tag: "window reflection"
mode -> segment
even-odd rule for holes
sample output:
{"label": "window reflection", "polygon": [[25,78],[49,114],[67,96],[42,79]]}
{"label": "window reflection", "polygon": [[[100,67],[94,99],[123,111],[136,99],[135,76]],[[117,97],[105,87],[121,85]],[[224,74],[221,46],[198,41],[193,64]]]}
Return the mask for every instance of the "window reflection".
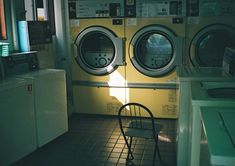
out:
{"label": "window reflection", "polygon": [[113,61],[115,54],[115,49],[113,43],[110,38],[103,34],[99,32],[95,32],[88,35],[85,38],[81,44],[80,48],[81,50],[82,55],[81,55],[84,61],[84,63],[91,67],[97,68],[101,68],[106,67]]}
{"label": "window reflection", "polygon": [[173,56],[173,50],[172,45],[169,39],[165,36],[161,34],[157,33],[154,32],[154,33],[145,34],[144,36],[140,38],[136,47],[135,48],[135,57],[138,63],[145,68],[158,69],[159,69],[169,64]]}

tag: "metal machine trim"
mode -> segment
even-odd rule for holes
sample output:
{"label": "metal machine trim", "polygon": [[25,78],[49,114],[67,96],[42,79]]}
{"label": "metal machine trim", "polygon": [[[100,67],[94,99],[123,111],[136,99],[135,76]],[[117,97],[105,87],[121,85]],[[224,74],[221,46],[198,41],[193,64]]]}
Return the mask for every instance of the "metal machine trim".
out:
{"label": "metal machine trim", "polygon": [[[190,60],[193,65],[193,66],[197,67],[201,67],[197,60],[197,46],[200,44],[199,41],[204,35],[210,32],[212,32],[216,30],[225,31],[231,33],[235,38],[235,30],[231,27],[227,25],[221,24],[214,24],[210,25],[206,27],[205,27],[198,32],[193,38],[190,44],[189,48]],[[206,66],[209,67],[211,66]]]}
{"label": "metal machine trim", "polygon": [[[77,47],[78,56],[77,54],[75,57],[76,61],[81,68],[85,71],[91,74],[96,75],[104,75],[109,74],[115,70],[118,66],[123,65],[124,65],[124,53],[123,46],[124,48],[124,43],[123,39],[118,37],[110,30],[104,27],[100,26],[92,26],[85,29],[80,33],[78,35],[76,41],[75,39],[75,44]],[[112,42],[113,46],[114,44],[115,53],[114,57],[112,61],[109,65],[102,68],[96,68],[89,66],[85,64],[84,63],[81,54],[82,56],[81,47],[82,41],[85,36],[90,33],[94,33],[96,32],[101,33],[108,37]]]}
{"label": "metal machine trim", "polygon": [[[136,33],[133,37],[129,46],[129,56],[135,68],[140,72],[145,75],[153,77],[156,77],[168,74],[170,72],[175,69],[175,68],[178,63],[179,65],[181,60],[177,60],[182,58],[182,48],[180,48],[180,45],[182,45],[183,39],[179,37],[176,36],[171,30],[166,27],[159,25],[151,25],[149,26],[144,27]],[[165,66],[159,69],[144,68],[143,66],[139,64],[139,63],[135,58],[134,48],[138,43],[139,38],[146,35],[146,33],[150,33],[148,32],[156,32],[162,35],[167,38],[170,42],[172,46],[173,54],[172,58],[169,63]]]}
{"label": "metal machine trim", "polygon": [[127,85],[125,86],[117,86],[109,85],[108,82],[98,82],[82,81],[77,80],[72,82],[72,84],[76,86],[82,86],[95,87],[99,87],[116,88],[133,88],[150,89],[178,89],[178,83],[136,83],[127,83]]}

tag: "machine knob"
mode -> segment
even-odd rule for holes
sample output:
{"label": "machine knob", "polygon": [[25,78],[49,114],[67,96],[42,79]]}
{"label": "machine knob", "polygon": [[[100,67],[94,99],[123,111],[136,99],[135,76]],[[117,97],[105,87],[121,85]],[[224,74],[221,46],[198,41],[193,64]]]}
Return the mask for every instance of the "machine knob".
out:
{"label": "machine knob", "polygon": [[107,64],[107,60],[104,58],[100,58],[98,62],[100,66],[105,66]]}

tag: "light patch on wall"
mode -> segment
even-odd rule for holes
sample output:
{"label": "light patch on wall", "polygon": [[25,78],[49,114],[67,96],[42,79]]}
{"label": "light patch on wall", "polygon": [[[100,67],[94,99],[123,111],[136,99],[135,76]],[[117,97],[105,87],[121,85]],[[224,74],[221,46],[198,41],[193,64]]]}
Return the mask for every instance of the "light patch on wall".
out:
{"label": "light patch on wall", "polygon": [[117,71],[114,71],[114,72],[110,74],[109,79],[108,85],[111,86],[121,87],[125,87],[126,85],[126,81],[124,77]]}
{"label": "light patch on wall", "polygon": [[125,95],[126,97],[126,92],[125,88],[110,88],[110,93],[109,91],[110,95],[111,96],[112,96],[116,98],[117,99],[119,99],[117,100],[123,104],[125,104],[126,99]]}
{"label": "light patch on wall", "polygon": [[125,104],[128,100],[129,102],[129,89],[125,88],[127,84],[127,81],[123,77],[118,71],[114,71],[114,72],[110,74],[109,78],[108,85],[111,87],[109,92],[110,96],[113,96],[114,97],[123,104]]}

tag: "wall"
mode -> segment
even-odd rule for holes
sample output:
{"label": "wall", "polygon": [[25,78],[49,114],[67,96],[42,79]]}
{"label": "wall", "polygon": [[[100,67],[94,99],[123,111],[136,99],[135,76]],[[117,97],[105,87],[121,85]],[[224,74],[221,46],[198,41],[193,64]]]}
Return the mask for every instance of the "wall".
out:
{"label": "wall", "polygon": [[56,64],[55,66],[55,49],[53,45],[54,44],[42,44],[40,45],[36,45],[31,47],[33,51],[34,50],[37,50],[38,52],[38,57],[40,68],[55,68]]}
{"label": "wall", "polygon": [[[43,44],[32,46],[32,50],[38,51],[38,57],[41,68],[52,68],[63,69],[66,71],[67,83],[68,111],[68,115],[72,114],[73,108],[72,85],[70,63],[71,65],[70,47],[68,47],[69,43],[68,12],[68,0],[56,0],[54,4],[55,6],[55,14],[56,34],[53,38],[53,42],[48,44]],[[8,32],[8,41],[5,41],[10,43],[10,51],[15,52],[19,52],[18,38],[17,21],[26,20],[26,13],[24,5],[25,0],[7,0],[6,6],[7,14],[6,16]],[[29,1],[31,0],[27,0],[27,2]]]}

